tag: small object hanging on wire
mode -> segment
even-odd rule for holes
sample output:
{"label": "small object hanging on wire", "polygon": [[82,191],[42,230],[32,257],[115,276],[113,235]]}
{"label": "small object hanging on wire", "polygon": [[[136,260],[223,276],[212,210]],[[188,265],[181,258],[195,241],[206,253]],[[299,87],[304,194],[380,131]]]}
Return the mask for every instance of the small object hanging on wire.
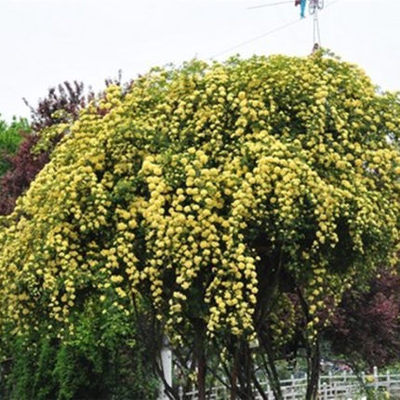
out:
{"label": "small object hanging on wire", "polygon": [[301,18],[305,18],[306,1],[307,0],[295,0],[295,6],[301,5],[300,6],[300,14]]}
{"label": "small object hanging on wire", "polygon": [[[311,15],[315,15],[317,11],[318,10],[322,10],[324,7],[324,0],[309,0],[309,12]],[[295,0],[295,6],[301,5],[300,6],[300,14],[301,18],[305,18],[305,13],[307,0]]]}

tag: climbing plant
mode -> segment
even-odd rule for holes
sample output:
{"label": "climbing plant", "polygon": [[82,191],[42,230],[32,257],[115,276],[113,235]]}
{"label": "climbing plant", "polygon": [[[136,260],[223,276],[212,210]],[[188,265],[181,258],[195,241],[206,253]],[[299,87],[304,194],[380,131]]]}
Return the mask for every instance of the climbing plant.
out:
{"label": "climbing plant", "polygon": [[[400,155],[398,150],[399,122],[399,96],[379,92],[359,68],[319,52],[308,58],[277,56],[234,59],[209,65],[196,60],[177,68],[155,69],[135,81],[126,92],[117,85],[109,85],[105,96],[88,104],[76,121],[57,125],[67,132],[52,153],[51,161],[42,169],[11,215],[0,220],[0,326],[4,337],[29,335],[44,328],[65,344],[80,336],[77,327],[91,304],[96,304],[114,330],[125,329],[123,321],[145,304],[150,305],[160,327],[176,348],[185,345],[186,338],[196,338],[194,351],[201,399],[205,396],[206,358],[210,343],[221,345],[221,361],[231,351],[232,387],[242,378],[240,366],[246,365],[247,381],[256,380],[252,352],[267,354],[265,372],[274,379],[274,352],[291,342],[301,326],[301,338],[309,354],[310,382],[306,398],[316,398],[318,336],[347,288],[364,283],[374,272],[377,265],[393,265],[398,248]],[[280,397],[279,385],[274,386],[275,396]],[[250,387],[238,395],[247,398]]]}

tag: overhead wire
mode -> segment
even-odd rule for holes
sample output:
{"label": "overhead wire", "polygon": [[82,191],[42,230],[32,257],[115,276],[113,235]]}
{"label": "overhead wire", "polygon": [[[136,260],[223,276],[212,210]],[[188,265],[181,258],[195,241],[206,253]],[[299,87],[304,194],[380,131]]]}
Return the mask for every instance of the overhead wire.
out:
{"label": "overhead wire", "polygon": [[[321,47],[321,39],[319,22],[318,13],[323,10],[323,9],[319,11],[315,10],[313,21],[313,40],[314,46],[317,45],[317,48]],[[333,0],[323,8],[327,8],[341,0]]]}
{"label": "overhead wire", "polygon": [[340,1],[341,0],[334,0],[330,2],[324,7],[327,8]]}
{"label": "overhead wire", "polygon": [[259,5],[255,6],[247,7],[247,9],[256,9],[261,8],[274,6],[284,4],[293,3],[293,1],[291,0],[289,1],[284,1],[278,2],[267,4]]}
{"label": "overhead wire", "polygon": [[217,53],[210,57],[210,59],[213,59],[227,53],[232,51],[245,45],[249,44],[253,42],[261,39],[274,33],[284,29],[290,26],[298,23],[302,21],[301,19],[297,19],[295,20],[290,22],[273,29],[266,32],[262,34],[242,42],[218,53]]}
{"label": "overhead wire", "polygon": [[[237,44],[213,55],[208,59],[212,60],[220,56],[230,52],[251,43],[266,37],[274,33],[287,28],[301,22],[305,19],[297,19],[289,22],[285,24],[272,29],[264,33],[244,41]],[[341,0],[333,0],[326,5],[325,8],[329,7]],[[274,3],[272,5],[276,5],[279,3]],[[292,3],[292,1],[289,2]],[[260,7],[262,6],[257,6]],[[318,34],[319,36],[319,31]]]}

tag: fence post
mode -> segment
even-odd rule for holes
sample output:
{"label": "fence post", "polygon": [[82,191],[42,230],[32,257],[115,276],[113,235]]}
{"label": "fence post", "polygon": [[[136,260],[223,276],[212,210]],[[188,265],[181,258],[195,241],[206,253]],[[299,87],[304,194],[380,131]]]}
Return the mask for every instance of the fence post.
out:
{"label": "fence post", "polygon": [[327,386],[326,382],[323,382],[321,386],[320,385],[320,389],[321,393],[320,393],[323,397],[324,400],[327,400],[328,399],[327,394]]}
{"label": "fence post", "polygon": [[378,369],[375,365],[373,368],[374,385],[375,390],[377,390],[379,386],[379,382]]}
{"label": "fence post", "polygon": [[391,385],[391,377],[390,372],[388,369],[386,372],[386,387],[388,392],[390,393]]}
{"label": "fence post", "polygon": [[289,392],[290,398],[291,400],[295,400],[296,398],[295,394],[296,394],[295,382],[295,378],[293,374],[291,374],[291,383],[290,394]]}

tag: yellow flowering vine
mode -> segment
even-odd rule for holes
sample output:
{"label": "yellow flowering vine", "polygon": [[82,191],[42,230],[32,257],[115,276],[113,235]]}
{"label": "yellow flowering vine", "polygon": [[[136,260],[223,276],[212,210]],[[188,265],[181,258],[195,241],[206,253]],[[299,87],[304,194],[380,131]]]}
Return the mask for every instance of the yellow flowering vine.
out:
{"label": "yellow flowering vine", "polygon": [[[324,309],[327,296],[338,302],[344,289],[373,271],[376,263],[393,262],[398,247],[400,155],[398,145],[400,130],[399,99],[397,95],[379,92],[359,68],[318,53],[306,58],[278,56],[231,59],[224,63],[190,62],[179,68],[158,68],[137,79],[125,94],[118,86],[111,85],[104,96],[85,109],[78,120],[65,129],[67,133],[53,152],[51,159],[19,201],[13,214],[1,219],[0,242],[0,327],[10,329],[17,334],[36,327],[42,317],[49,319],[51,324],[73,332],[72,315],[83,307],[87,298],[98,298],[105,314],[114,312],[131,313],[133,299],[144,296],[151,299],[157,314],[171,336],[179,339],[179,332],[191,317],[202,318],[211,336],[221,331],[235,335],[252,334],[276,286],[272,280],[279,276],[279,290],[285,293],[285,279],[294,279],[304,292],[311,316],[308,325],[311,335],[318,322],[318,312]],[[279,301],[291,316],[295,311],[284,293]],[[272,318],[277,335],[293,330]]]}

